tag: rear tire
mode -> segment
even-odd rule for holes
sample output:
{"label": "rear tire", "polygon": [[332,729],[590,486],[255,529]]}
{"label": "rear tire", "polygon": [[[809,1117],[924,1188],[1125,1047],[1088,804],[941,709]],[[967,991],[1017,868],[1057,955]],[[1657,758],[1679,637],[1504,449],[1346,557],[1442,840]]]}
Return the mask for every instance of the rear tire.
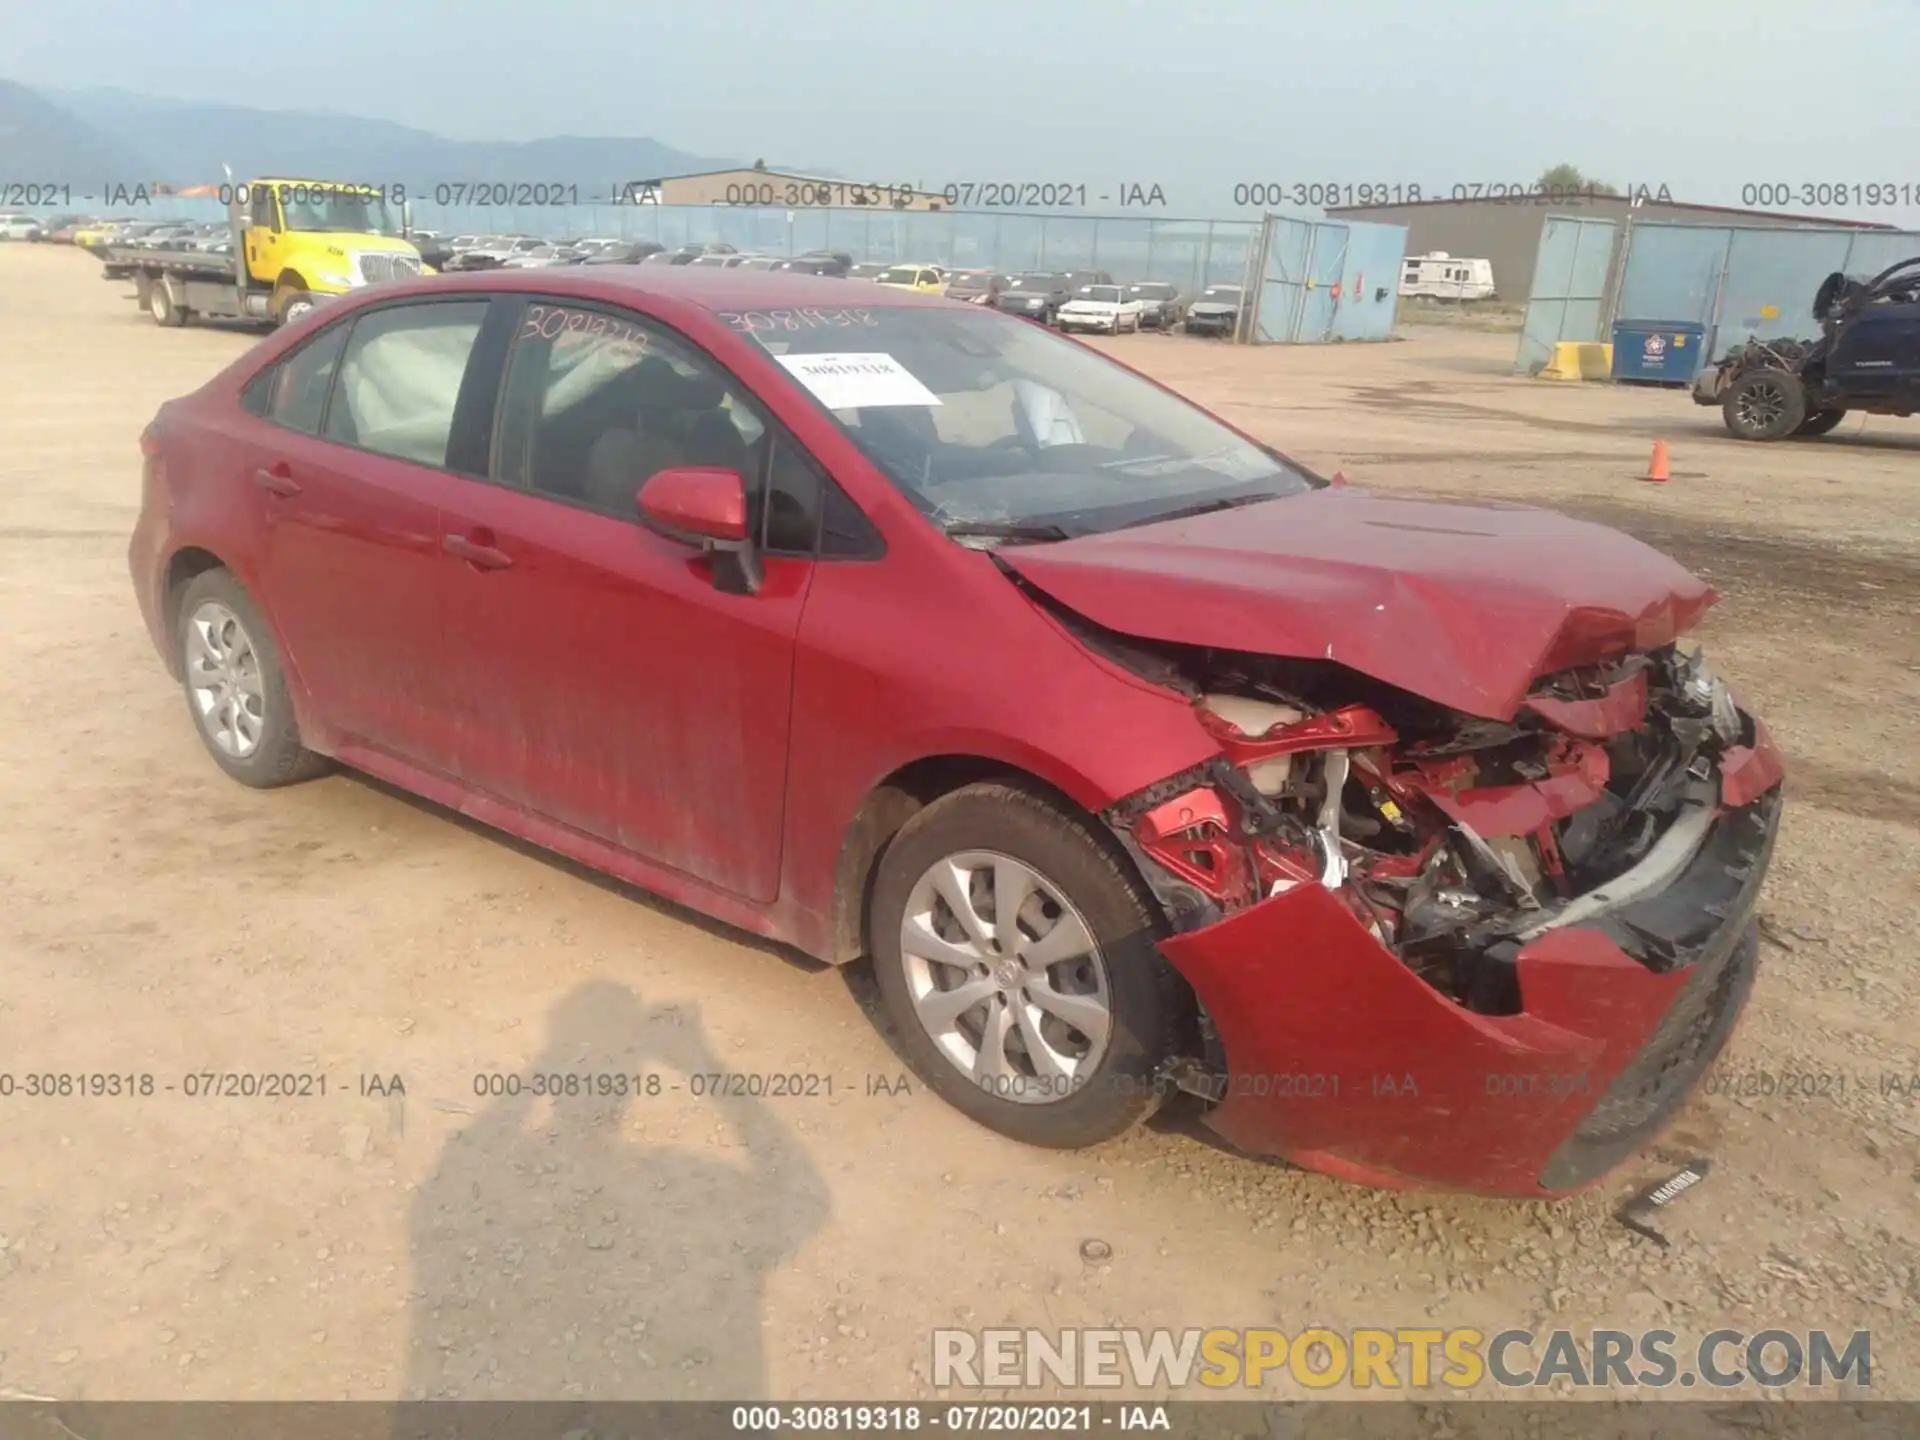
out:
{"label": "rear tire", "polygon": [[1795,438],[1820,436],[1832,431],[1846,418],[1848,412],[1843,409],[1817,411],[1809,415],[1793,433]]}
{"label": "rear tire", "polygon": [[1807,418],[1807,396],[1803,385],[1797,376],[1785,370],[1769,367],[1749,371],[1736,378],[1728,389],[1723,402],[1723,419],[1728,431],[1739,439],[1763,442],[1779,441],[1795,433]]}
{"label": "rear tire", "polygon": [[148,282],[147,307],[156,324],[168,328],[177,328],[185,325],[188,313],[185,307],[173,303],[167,282],[162,278]]}
{"label": "rear tire", "polygon": [[257,606],[230,571],[217,569],[201,573],[188,584],[179,604],[174,637],[187,707],[197,734],[216,763],[230,777],[253,788],[274,788],[313,778],[330,767],[327,758],[303,747],[276,643]]}
{"label": "rear tire", "polygon": [[[1016,785],[983,782],[951,793],[911,817],[880,859],[868,915],[868,930],[877,986],[906,1058],[928,1087],[975,1121],[1023,1143],[1065,1149],[1095,1145],[1124,1133],[1157,1110],[1167,1088],[1157,1077],[1162,1066],[1180,1051],[1193,1026],[1190,992],[1156,948],[1164,921],[1122,852],[1061,805]],[[996,901],[1019,896],[1015,915],[998,924]],[[978,998],[956,1002],[942,999],[963,990]],[[969,913],[964,918],[948,897],[956,894]]]}

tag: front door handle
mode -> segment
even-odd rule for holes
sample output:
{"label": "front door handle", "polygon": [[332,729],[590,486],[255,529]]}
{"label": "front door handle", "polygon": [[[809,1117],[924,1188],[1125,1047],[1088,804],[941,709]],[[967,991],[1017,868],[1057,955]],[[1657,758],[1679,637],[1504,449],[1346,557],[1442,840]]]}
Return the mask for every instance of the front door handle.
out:
{"label": "front door handle", "polygon": [[443,537],[443,550],[482,570],[496,570],[510,567],[513,562],[511,557],[502,551],[463,535],[450,534]]}
{"label": "front door handle", "polygon": [[285,497],[297,496],[301,491],[299,484],[293,480],[289,468],[283,461],[273,466],[256,470],[254,477],[255,484],[272,494]]}

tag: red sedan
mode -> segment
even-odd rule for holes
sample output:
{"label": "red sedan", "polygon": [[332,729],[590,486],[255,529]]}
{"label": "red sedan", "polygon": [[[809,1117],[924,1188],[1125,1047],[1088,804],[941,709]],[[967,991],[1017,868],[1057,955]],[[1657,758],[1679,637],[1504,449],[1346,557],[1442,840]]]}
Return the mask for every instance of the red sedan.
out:
{"label": "red sedan", "polygon": [[161,412],[143,436],[146,494],[129,558],[141,609],[213,760],[242,784],[279,786],[340,762],[831,963],[870,957],[891,1019],[924,1081],[970,1116],[1018,1140],[1070,1148],[1109,1139],[1185,1090],[1227,1141],[1365,1182],[1539,1197],[1587,1186],[1647,1141],[1716,1057],[1756,973],[1754,906],[1779,822],[1781,764],[1764,728],[1678,639],[1715,598],[1706,584],[1630,537],[1543,511],[1390,498],[1335,485],[1096,351],[982,307],[780,272],[609,267],[441,277],[371,289],[316,310]]}

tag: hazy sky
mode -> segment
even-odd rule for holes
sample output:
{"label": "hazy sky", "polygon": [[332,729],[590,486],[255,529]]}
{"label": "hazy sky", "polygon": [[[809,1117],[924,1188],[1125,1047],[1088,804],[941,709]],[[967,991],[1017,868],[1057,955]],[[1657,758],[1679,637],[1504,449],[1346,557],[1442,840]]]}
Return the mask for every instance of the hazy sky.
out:
{"label": "hazy sky", "polygon": [[[223,61],[244,10],[213,0],[96,0],[86,5],[0,3],[0,69],[17,81],[53,87],[108,86],[282,108],[325,108],[388,118],[460,138],[521,139],[554,134],[647,135],[692,153],[772,157],[867,178],[928,183],[994,179],[1161,183],[1179,213],[1222,212],[1237,181],[1423,184],[1529,180],[1561,160],[1619,184],[1669,185],[1678,198],[1740,205],[1743,185],[1875,182],[1919,188],[1920,5],[1911,0],[1856,0],[1823,8],[1800,0],[1615,0],[1577,5],[1526,0],[1137,0],[1131,4],[989,0],[934,5],[818,0],[576,0],[550,5],[509,0],[339,0],[305,11],[325,24],[280,28],[298,44],[253,40],[248,58]],[[1913,221],[1920,209],[1848,206],[1860,218]]]}

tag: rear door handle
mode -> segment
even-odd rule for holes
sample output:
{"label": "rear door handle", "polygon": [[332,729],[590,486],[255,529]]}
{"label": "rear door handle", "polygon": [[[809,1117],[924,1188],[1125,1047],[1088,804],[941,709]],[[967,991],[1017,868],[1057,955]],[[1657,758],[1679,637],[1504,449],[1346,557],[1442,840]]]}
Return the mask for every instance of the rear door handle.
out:
{"label": "rear door handle", "polygon": [[511,557],[504,552],[489,545],[482,544],[466,536],[455,534],[443,536],[443,550],[462,559],[481,570],[496,570],[510,567],[513,562]]}
{"label": "rear door handle", "polygon": [[289,468],[283,462],[270,467],[256,470],[254,477],[255,484],[272,494],[287,497],[298,495],[302,488],[291,476]]}

